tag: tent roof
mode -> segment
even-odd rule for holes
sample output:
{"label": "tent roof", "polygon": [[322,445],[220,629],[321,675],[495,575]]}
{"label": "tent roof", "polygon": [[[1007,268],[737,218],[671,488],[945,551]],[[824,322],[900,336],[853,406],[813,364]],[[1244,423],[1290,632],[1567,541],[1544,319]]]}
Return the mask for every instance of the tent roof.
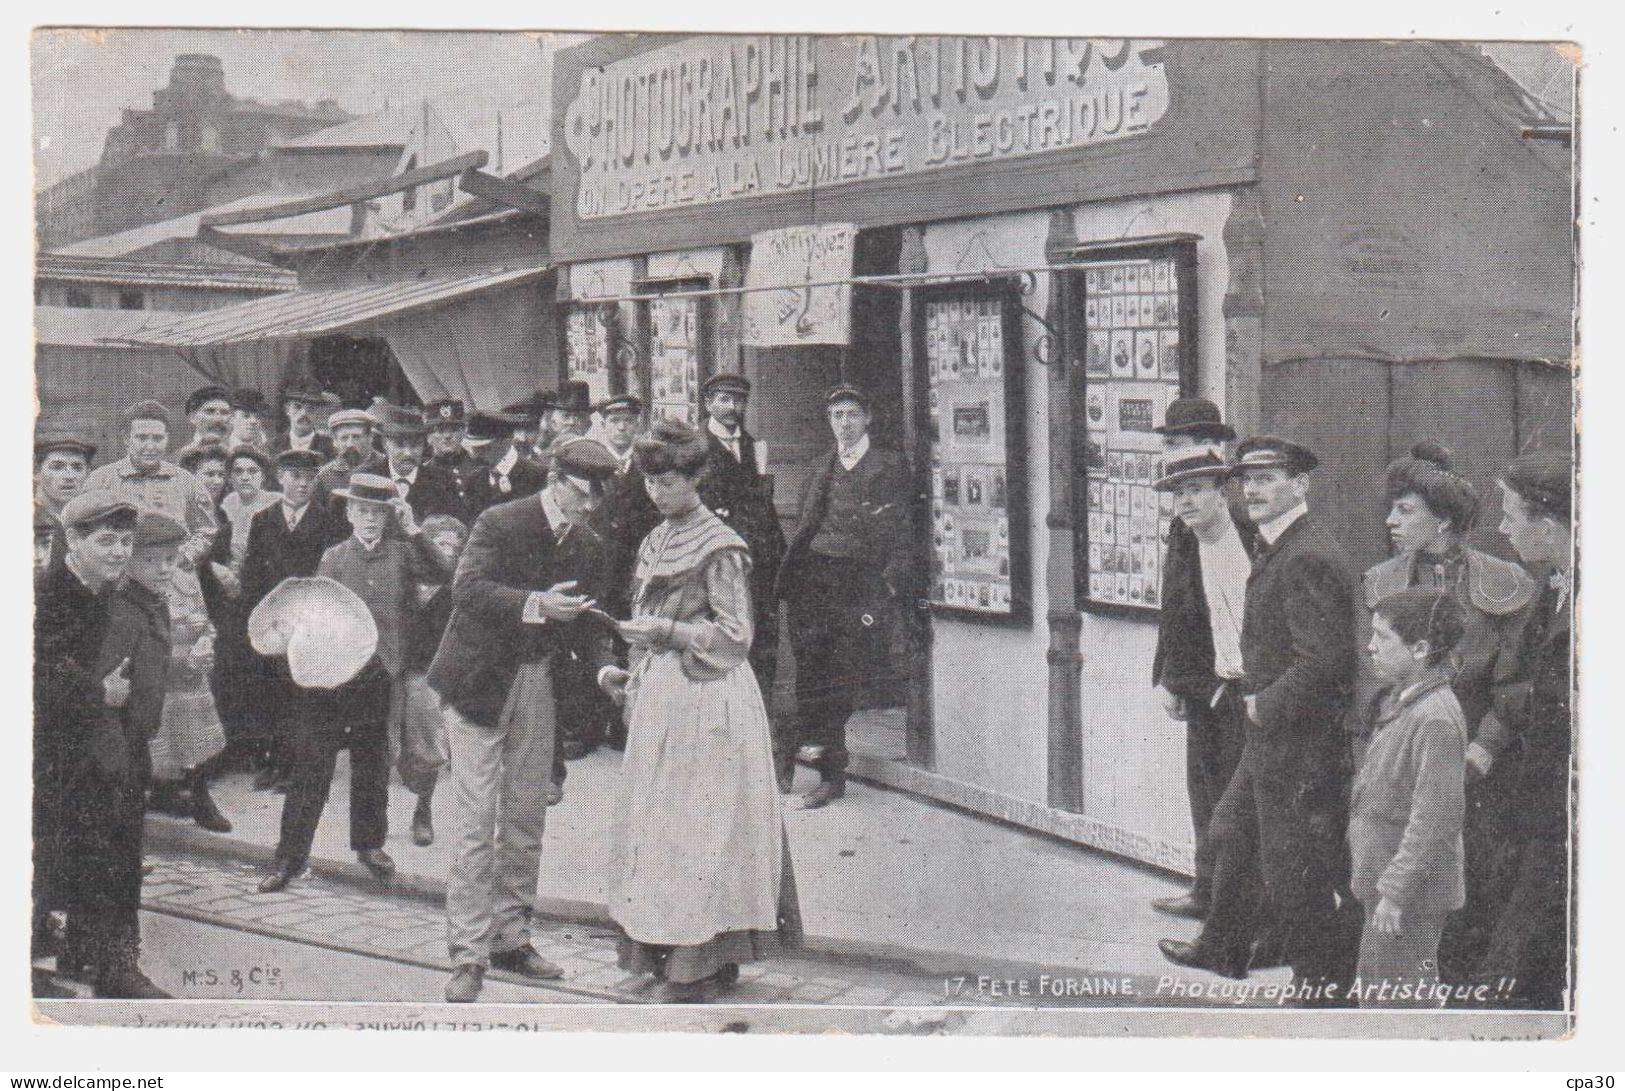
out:
{"label": "tent roof", "polygon": [[185,348],[306,338],[354,329],[395,314],[439,305],[469,294],[542,276],[549,269],[548,264],[322,290],[301,290],[142,326],[129,332],[126,338],[132,344]]}
{"label": "tent roof", "polygon": [[154,321],[162,322],[186,317],[184,312],[82,308],[40,305],[34,308],[36,340],[38,344],[62,347],[115,347],[113,343],[129,338],[135,331]]}

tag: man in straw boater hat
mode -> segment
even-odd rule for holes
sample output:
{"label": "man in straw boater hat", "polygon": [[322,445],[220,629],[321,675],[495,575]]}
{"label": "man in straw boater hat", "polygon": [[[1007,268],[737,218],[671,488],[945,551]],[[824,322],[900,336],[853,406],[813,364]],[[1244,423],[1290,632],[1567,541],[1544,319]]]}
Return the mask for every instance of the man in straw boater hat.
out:
{"label": "man in straw boater hat", "polygon": [[1169,530],[1161,584],[1158,642],[1152,665],[1152,680],[1170,717],[1186,722],[1186,781],[1195,841],[1195,882],[1187,894],[1156,899],[1152,905],[1161,912],[1201,920],[1210,901],[1215,846],[1208,834],[1208,822],[1239,761],[1244,737],[1242,619],[1256,530],[1243,511],[1234,512],[1224,486],[1230,470],[1223,447],[1236,433],[1223,423],[1216,405],[1201,398],[1181,398],[1170,404],[1160,432],[1166,443],[1165,474],[1153,488],[1173,495],[1174,515]]}
{"label": "man in straw boater hat", "polygon": [[419,606],[418,585],[443,583],[452,577],[450,562],[419,528],[411,508],[390,478],[357,472],[334,496],[343,501],[353,535],[325,552],[317,574],[352,591],[370,615],[376,636],[374,653],[354,677],[333,688],[303,687],[301,724],[294,738],[292,776],[284,809],[274,872],[261,883],[261,892],[280,891],[303,872],[330,787],[338,750],[348,748],[351,756],[350,813],[351,845],[361,863],[387,884],[396,867],[382,847],[387,833],[388,731],[391,709],[400,706],[409,623]]}
{"label": "man in straw boater hat", "polygon": [[1344,804],[1348,775],[1343,724],[1351,694],[1355,659],[1353,577],[1342,549],[1316,524],[1308,510],[1309,475],[1319,461],[1308,448],[1276,437],[1257,436],[1240,443],[1232,472],[1241,479],[1244,501],[1260,536],[1246,590],[1241,636],[1245,743],[1237,769],[1210,821],[1209,834],[1216,846],[1211,901],[1201,934],[1194,943],[1163,939],[1161,949],[1170,961],[1235,977],[1246,976],[1262,879],[1264,927],[1273,931],[1305,1004],[1340,1003],[1353,966],[1361,923],[1356,904],[1339,898],[1348,891]]}
{"label": "man in straw boater hat", "polygon": [[429,670],[429,682],[442,699],[451,760],[453,854],[447,886],[448,948],[457,969],[445,988],[448,1001],[469,1003],[478,997],[489,966],[538,979],[561,977],[561,969],[539,955],[529,942],[546,809],[553,796],[557,716],[553,672],[555,661],[573,651],[600,678],[614,663],[609,627],[582,615],[603,592],[612,553],[589,522],[618,463],[602,443],[570,437],[552,447],[546,488],[541,493],[496,505],[478,517],[464,551],[453,587],[453,615]]}

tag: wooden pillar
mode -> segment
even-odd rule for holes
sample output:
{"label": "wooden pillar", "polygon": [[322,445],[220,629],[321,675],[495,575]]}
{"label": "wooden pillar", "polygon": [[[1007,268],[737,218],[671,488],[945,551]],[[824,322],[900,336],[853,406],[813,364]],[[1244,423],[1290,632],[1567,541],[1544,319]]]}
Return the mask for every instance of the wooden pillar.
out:
{"label": "wooden pillar", "polygon": [[[1048,732],[1047,797],[1050,807],[1077,813],[1083,810],[1083,770],[1080,639],[1082,618],[1078,605],[1073,466],[1082,464],[1082,454],[1073,448],[1084,441],[1083,346],[1069,343],[1069,282],[1064,274],[1051,272],[1047,319],[1059,342],[1046,382],[1050,488],[1045,524],[1049,536],[1046,582],[1048,606]],[[1078,244],[1072,210],[1063,208],[1051,211],[1046,249],[1051,264]]]}
{"label": "wooden pillar", "polygon": [[[926,584],[930,569],[929,536],[921,529],[930,526],[929,457],[922,429],[923,362],[917,358],[914,323],[914,290],[902,289],[900,310],[903,444],[910,460],[915,493],[908,544],[911,554],[911,586],[906,590],[903,613],[908,632],[909,662],[907,690],[906,757],[911,764],[930,769],[934,763],[932,660],[933,627],[927,600]],[[923,226],[903,227],[898,272],[904,274],[924,274],[928,267]]]}
{"label": "wooden pillar", "polygon": [[[743,297],[736,293],[716,297],[712,300],[715,355],[712,363],[712,372],[743,372]],[[738,246],[724,246],[716,288],[737,288],[742,286],[744,274]]]}
{"label": "wooden pillar", "polygon": [[1264,307],[1264,228],[1258,186],[1250,185],[1233,190],[1231,210],[1222,234],[1228,258],[1229,282],[1223,305],[1225,333],[1225,374],[1223,378],[1227,421],[1242,436],[1256,433],[1264,427],[1264,409],[1261,402],[1262,330]]}

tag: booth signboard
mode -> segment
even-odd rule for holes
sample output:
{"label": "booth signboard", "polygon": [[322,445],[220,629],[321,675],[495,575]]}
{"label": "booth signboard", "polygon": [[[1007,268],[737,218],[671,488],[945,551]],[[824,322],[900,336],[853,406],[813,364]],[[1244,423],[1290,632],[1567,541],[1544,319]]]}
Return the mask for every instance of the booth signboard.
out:
{"label": "booth signboard", "polygon": [[614,357],[613,319],[606,321],[606,312],[595,305],[579,305],[570,308],[567,315],[565,334],[565,360],[567,378],[587,383],[591,399],[595,403],[608,397],[612,391],[612,376]]}
{"label": "booth signboard", "polygon": [[1021,367],[1019,294],[1013,284],[999,283],[924,288],[916,292],[916,360],[922,362],[924,427],[920,428],[929,478],[930,573],[928,599],[934,612],[970,620],[1028,624],[1031,613],[1030,573],[1028,569],[1024,420]]}
{"label": "booth signboard", "polygon": [[1193,387],[1194,367],[1191,346],[1195,322],[1194,241],[1180,238],[1170,242],[1085,249],[1072,274],[1073,329],[1081,342],[1085,413],[1085,545],[1088,575],[1083,602],[1089,608],[1153,610],[1160,606],[1161,576],[1172,511],[1172,494],[1155,492],[1154,484],[1163,474],[1163,438],[1155,429],[1163,424],[1168,404]]}

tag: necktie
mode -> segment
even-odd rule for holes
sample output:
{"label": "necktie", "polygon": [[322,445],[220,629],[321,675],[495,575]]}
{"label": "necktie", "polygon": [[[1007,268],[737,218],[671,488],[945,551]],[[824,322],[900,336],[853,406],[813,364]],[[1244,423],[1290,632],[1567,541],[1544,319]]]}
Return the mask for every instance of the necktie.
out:
{"label": "necktie", "polygon": [[412,483],[406,477],[398,477],[396,481],[397,490],[400,496],[404,499],[408,494]]}

